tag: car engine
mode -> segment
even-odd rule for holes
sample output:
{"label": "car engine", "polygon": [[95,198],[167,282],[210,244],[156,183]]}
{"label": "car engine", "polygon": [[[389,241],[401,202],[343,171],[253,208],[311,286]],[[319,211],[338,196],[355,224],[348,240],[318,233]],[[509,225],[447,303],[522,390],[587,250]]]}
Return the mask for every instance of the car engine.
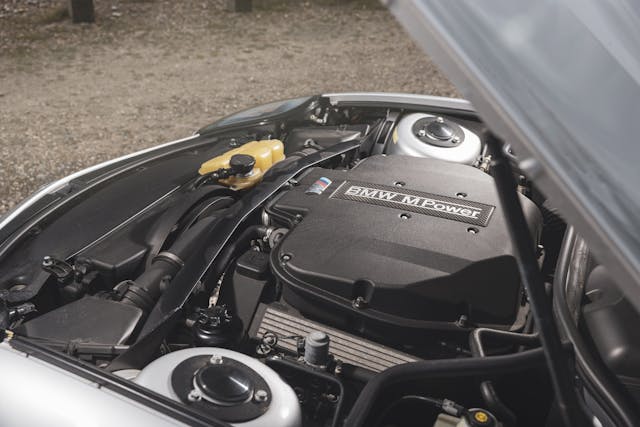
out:
{"label": "car engine", "polygon": [[[360,330],[376,335],[422,335],[424,330],[447,330],[456,322],[509,327],[516,323],[522,297],[517,268],[494,185],[490,176],[476,168],[429,158],[378,155],[365,159],[350,171],[311,169],[295,187],[266,206],[266,213],[275,225],[289,230],[270,258],[271,269],[282,284],[284,300],[303,312],[341,326],[358,323]],[[535,204],[522,197],[532,234],[539,237],[542,219]]]}
{"label": "car engine", "polygon": [[[534,328],[515,253],[492,172],[492,157],[486,146],[484,125],[474,114],[428,108],[335,107],[321,100],[281,118],[201,133],[207,144],[187,150],[182,164],[176,156],[174,174],[164,165],[155,182],[167,182],[163,195],[82,244],[56,251],[53,244],[43,244],[46,253],[27,252],[34,239],[54,239],[55,219],[42,231],[0,264],[5,292],[12,290],[12,329],[16,335],[31,339],[161,395],[214,420],[240,426],[354,426],[352,410],[365,386],[389,369],[426,360],[470,360],[479,356],[468,340],[474,330],[491,330],[497,333],[532,335]],[[367,425],[498,426],[505,417],[483,399],[474,376],[442,373],[430,381],[385,389]],[[552,271],[554,260],[544,256],[558,244],[547,231],[558,224],[531,182],[517,171],[519,199],[543,271]],[[117,191],[136,197],[135,188],[147,188],[154,165],[148,165]],[[541,372],[537,366],[501,380],[502,390],[509,390]],[[531,405],[531,418],[518,425],[540,425],[535,406],[545,404],[543,395],[531,401],[508,400],[515,407]],[[482,354],[503,354],[514,349],[514,344],[486,339]],[[88,217],[69,211],[81,235]],[[424,399],[407,399],[406,394],[432,396]],[[56,239],[67,240],[61,227]],[[200,165],[185,173],[185,165]]]}

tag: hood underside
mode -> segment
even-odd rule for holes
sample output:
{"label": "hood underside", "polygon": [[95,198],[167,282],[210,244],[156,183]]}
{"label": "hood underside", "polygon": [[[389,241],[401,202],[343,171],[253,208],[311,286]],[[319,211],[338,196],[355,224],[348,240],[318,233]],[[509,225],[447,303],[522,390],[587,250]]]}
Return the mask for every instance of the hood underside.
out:
{"label": "hood underside", "polygon": [[640,157],[638,107],[640,96],[640,63],[637,56],[640,33],[638,8],[627,1],[609,2],[576,0],[554,1],[495,0],[479,2],[470,0],[410,0],[388,2],[390,9],[410,33],[444,70],[457,87],[473,104],[494,133],[515,147],[521,167],[585,238],[601,261],[608,265],[617,282],[635,306],[640,310],[640,235],[637,230],[640,207],[639,171],[635,160]]}

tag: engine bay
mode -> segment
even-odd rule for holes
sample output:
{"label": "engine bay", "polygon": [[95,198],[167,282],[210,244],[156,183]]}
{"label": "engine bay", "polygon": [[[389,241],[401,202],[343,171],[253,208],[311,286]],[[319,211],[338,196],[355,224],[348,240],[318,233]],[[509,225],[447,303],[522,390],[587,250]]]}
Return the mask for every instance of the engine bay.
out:
{"label": "engine bay", "polygon": [[[387,371],[425,361],[453,362],[457,367],[491,354],[517,358],[519,351],[540,347],[492,169],[492,159],[483,122],[469,112],[424,107],[334,106],[319,100],[281,117],[203,133],[201,146],[185,150],[182,157],[173,157],[174,172],[141,165],[130,179],[145,179],[140,196],[131,192],[132,184],[122,183],[118,195],[150,200],[126,214],[105,195],[87,201],[74,226],[57,224],[55,219],[42,220],[16,243],[0,265],[9,316],[7,326],[15,333],[130,381],[223,423],[246,426],[329,426],[352,425],[407,426],[510,426],[517,411],[519,426],[543,425],[553,402],[541,352],[523,361],[519,369],[496,373],[492,382],[479,378],[476,371],[444,366],[426,382],[418,377],[387,384],[374,395],[366,395]],[[514,168],[518,197],[543,275],[552,276],[565,226],[521,170]],[[105,229],[72,245],[75,235],[89,234],[93,220]],[[376,406],[359,415],[361,399]],[[517,391],[534,382],[535,396]],[[36,239],[46,240],[35,253],[28,248]],[[506,403],[496,397],[495,386]],[[105,217],[117,217],[108,225]]]}

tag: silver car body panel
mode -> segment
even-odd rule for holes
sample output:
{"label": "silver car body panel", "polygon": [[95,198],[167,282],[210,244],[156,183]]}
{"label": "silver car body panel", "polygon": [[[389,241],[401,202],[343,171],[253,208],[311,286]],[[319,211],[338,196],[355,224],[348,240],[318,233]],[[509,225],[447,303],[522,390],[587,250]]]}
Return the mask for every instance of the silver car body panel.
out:
{"label": "silver car body panel", "polygon": [[0,425],[7,426],[40,427],[60,427],[79,426],[106,427],[134,425],[141,427],[157,427],[185,425],[152,409],[71,373],[14,349],[6,342],[0,344],[0,396],[2,396],[2,409],[0,413]]}
{"label": "silver car body panel", "polygon": [[636,308],[640,309],[640,234],[638,230],[640,214],[640,144],[636,139],[640,133],[640,58],[640,8],[629,1],[605,2],[598,0],[484,0],[387,0],[390,9],[421,46],[441,67],[494,133],[513,145],[529,176],[585,239]]}

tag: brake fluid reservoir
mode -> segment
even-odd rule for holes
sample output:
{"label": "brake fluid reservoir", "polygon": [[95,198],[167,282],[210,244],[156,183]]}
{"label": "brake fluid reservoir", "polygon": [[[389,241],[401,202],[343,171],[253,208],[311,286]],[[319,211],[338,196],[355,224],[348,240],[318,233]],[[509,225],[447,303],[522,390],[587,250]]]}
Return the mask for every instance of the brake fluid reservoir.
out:
{"label": "brake fluid reservoir", "polygon": [[238,154],[251,155],[255,160],[255,164],[252,171],[242,176],[233,176],[219,181],[222,185],[227,185],[233,189],[240,190],[250,188],[259,182],[262,178],[265,172],[275,164],[285,158],[283,144],[279,139],[253,141],[231,150],[202,164],[198,172],[202,176],[222,169],[226,169],[230,167],[229,163],[232,156]]}

